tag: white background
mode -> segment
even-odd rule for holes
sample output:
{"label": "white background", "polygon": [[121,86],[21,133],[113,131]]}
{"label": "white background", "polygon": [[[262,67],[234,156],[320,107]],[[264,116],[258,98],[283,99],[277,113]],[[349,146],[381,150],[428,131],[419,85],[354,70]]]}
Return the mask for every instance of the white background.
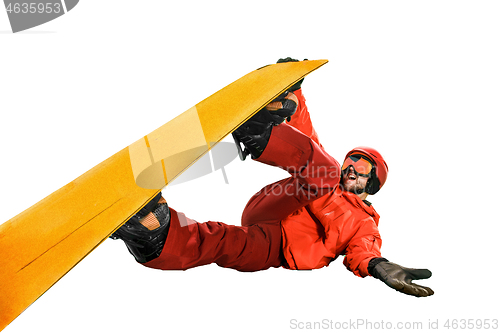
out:
{"label": "white background", "polygon": [[[421,284],[434,288],[435,296],[418,299],[395,292],[373,278],[358,278],[344,268],[340,260],[317,271],[291,271],[276,269],[246,274],[212,265],[179,272],[155,271],[136,264],[122,242],[107,240],[7,327],[4,332],[166,332],[171,331],[272,332],[293,331],[289,321],[312,322],[326,319],[338,322],[361,319],[379,323],[422,322],[425,329],[430,319],[442,326],[447,319],[498,319],[498,218],[496,207],[498,185],[498,124],[500,76],[500,4],[495,1],[184,1],[81,1],[72,11],[58,19],[22,33],[12,35],[6,13],[0,10],[0,146],[1,152],[0,223],[10,219],[108,157],[246,73],[285,56],[331,61],[307,77],[302,87],[320,140],[331,155],[342,161],[347,151],[358,145],[374,146],[385,156],[390,168],[388,181],[378,195],[369,198],[379,212],[384,256],[404,266],[430,268],[434,276]],[[249,197],[267,183],[286,177],[283,172],[251,161],[234,161],[226,167],[230,185],[224,184],[221,171],[163,191],[170,205],[197,221],[216,220],[239,225],[241,211]]]}

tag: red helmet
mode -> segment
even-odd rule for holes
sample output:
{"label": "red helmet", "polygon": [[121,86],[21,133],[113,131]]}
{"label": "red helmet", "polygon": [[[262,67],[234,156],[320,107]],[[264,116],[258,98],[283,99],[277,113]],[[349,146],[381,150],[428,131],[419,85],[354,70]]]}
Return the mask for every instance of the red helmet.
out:
{"label": "red helmet", "polygon": [[368,194],[372,195],[378,192],[385,182],[387,178],[388,170],[387,164],[379,152],[373,148],[361,146],[353,149],[346,155],[346,159],[352,155],[359,154],[365,156],[373,163],[373,167],[371,171],[370,178],[367,183],[365,190]]}

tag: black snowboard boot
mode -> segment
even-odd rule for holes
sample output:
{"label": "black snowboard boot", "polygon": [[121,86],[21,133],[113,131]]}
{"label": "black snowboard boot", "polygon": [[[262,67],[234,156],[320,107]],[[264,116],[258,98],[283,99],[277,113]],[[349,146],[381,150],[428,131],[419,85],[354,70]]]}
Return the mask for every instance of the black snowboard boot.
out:
{"label": "black snowboard boot", "polygon": [[[270,137],[273,126],[276,126],[282,123],[287,119],[289,121],[291,116],[295,113],[298,105],[298,99],[293,93],[287,91],[274,100],[248,120],[232,133],[241,160],[245,160],[247,155],[251,155],[252,160],[258,158],[262,153],[266,147]],[[241,143],[244,147],[242,148]]]}
{"label": "black snowboard boot", "polygon": [[170,210],[165,200],[160,193],[109,237],[113,239],[122,239],[125,243],[129,251],[135,258],[137,262],[144,263],[159,257],[163,249],[168,233],[170,222]]}

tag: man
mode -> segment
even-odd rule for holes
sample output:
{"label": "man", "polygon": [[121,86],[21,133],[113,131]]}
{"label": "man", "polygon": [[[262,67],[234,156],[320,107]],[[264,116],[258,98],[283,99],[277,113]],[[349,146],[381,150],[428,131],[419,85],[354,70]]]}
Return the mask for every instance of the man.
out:
{"label": "man", "polygon": [[[186,269],[211,263],[242,271],[264,270],[270,267],[284,267],[290,269],[315,269],[327,266],[340,255],[345,255],[344,265],[357,276],[364,277],[370,275],[382,281],[395,290],[418,297],[429,296],[435,293],[429,288],[414,284],[411,280],[431,277],[431,272],[425,269],[409,269],[390,262],[380,255],[381,240],[378,230],[378,215],[366,197],[379,191],[387,177],[388,168],[383,158],[376,150],[366,147],[358,147],[349,152],[341,168],[338,162],[325,152],[312,125],[299,82],[237,129],[233,134],[242,159],[249,155],[256,161],[285,169],[290,173],[290,177],[266,186],[250,199],[242,215],[242,227],[216,222],[199,223],[170,208],[160,194],[113,234],[111,238],[124,240],[129,250],[138,262],[148,267],[169,270]],[[288,58],[277,61],[294,61]]]}

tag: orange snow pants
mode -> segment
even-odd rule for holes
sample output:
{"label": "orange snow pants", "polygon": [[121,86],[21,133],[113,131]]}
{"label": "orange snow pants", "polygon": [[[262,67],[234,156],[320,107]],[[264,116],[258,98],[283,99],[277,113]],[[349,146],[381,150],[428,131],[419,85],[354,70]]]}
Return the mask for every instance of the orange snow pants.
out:
{"label": "orange snow pants", "polygon": [[300,208],[331,191],[338,184],[340,176],[340,167],[336,160],[326,153],[321,146],[295,128],[285,123],[273,128],[269,144],[257,161],[285,169],[290,173],[290,177],[266,186],[250,199],[242,215],[241,226],[230,225],[219,222],[211,222],[199,223],[172,209],[169,233],[160,257],[143,264],[148,267],[169,270],[183,270],[212,263],[241,271],[255,271],[281,266],[283,262],[281,232],[281,220]]}

